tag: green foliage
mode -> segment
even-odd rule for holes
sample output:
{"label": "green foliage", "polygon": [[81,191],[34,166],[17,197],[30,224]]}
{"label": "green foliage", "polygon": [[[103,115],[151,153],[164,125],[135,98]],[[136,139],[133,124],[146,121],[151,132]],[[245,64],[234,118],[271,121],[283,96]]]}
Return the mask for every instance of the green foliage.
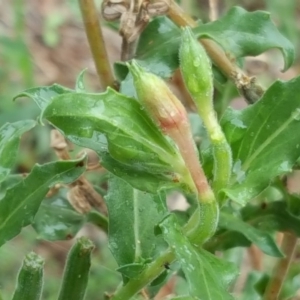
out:
{"label": "green foliage", "polygon": [[55,162],[46,164],[42,166],[36,165],[28,176],[23,180],[8,189],[3,197],[0,201],[0,245],[3,245],[4,243],[18,234],[22,228],[32,223],[32,222],[41,202],[49,190],[49,188],[57,183],[70,183],[79,177],[83,172],[85,168],[82,158],[81,160]]}
{"label": "green foliage", "polygon": [[127,180],[135,187],[150,192],[154,193],[163,187],[186,186],[182,173],[185,169],[178,152],[171,142],[165,138],[147,115],[140,104],[134,100],[109,89],[104,94],[90,94],[68,93],[55,97],[43,112],[43,116],[64,133],[70,141],[81,146],[90,148],[96,151],[101,158],[101,164],[114,174]]}
{"label": "green foliage", "polygon": [[20,121],[15,123],[3,125],[0,129],[0,172],[1,170],[0,177],[0,184],[8,176],[12,167],[14,166],[16,159],[19,147],[19,142],[21,135],[35,126],[37,124],[31,120],[27,120],[25,121]]}
{"label": "green foliage", "polygon": [[[68,254],[58,299],[90,299],[90,272],[97,280],[93,288],[98,292],[98,283],[103,281],[113,300],[142,299],[138,292],[143,289],[153,299],[163,285],[176,273],[183,287],[173,291],[173,299],[196,300],[260,299],[275,276],[281,277],[281,290],[277,297],[281,300],[293,297],[297,291],[296,282],[299,278],[299,267],[293,265],[287,275],[271,273],[269,255],[280,261],[289,258],[284,247],[280,248],[276,241],[276,232],[290,232],[294,238],[300,237],[300,194],[290,195],[286,186],[286,176],[299,166],[300,148],[300,77],[285,81],[275,81],[257,102],[240,111],[228,108],[230,97],[242,89],[239,80],[249,80],[249,93],[255,92],[251,86],[253,79],[240,73],[244,57],[258,55],[270,49],[279,49],[284,59],[284,71],[291,67],[294,60],[294,47],[275,27],[268,12],[260,11],[249,12],[239,7],[233,7],[218,20],[207,23],[198,22],[194,28],[182,30],[165,16],[154,18],[142,33],[138,43],[135,58],[152,79],[143,81],[143,88],[139,89],[140,78],[133,72],[138,70],[137,64],[131,63],[134,79],[128,72],[128,63],[115,63],[115,74],[121,87],[118,92],[110,88],[101,93],[88,93],[84,83],[84,71],[78,76],[74,90],[57,84],[32,88],[32,66],[28,56],[28,50],[22,39],[22,26],[16,23],[16,39],[0,38],[1,51],[6,53],[5,58],[17,65],[23,77],[25,90],[14,98],[28,97],[33,100],[40,111],[39,122],[47,128],[53,125],[66,139],[66,145],[74,142],[76,153],[80,147],[94,150],[98,154],[102,170],[97,165],[92,174],[87,174],[92,168],[86,158],[72,159],[65,145],[52,145],[60,160],[35,165],[30,171],[33,162],[41,160],[33,153],[24,171],[18,160],[20,141],[34,126],[44,142],[49,130],[42,131],[35,121],[20,119],[36,117],[36,110],[12,117],[1,112],[1,122],[11,121],[0,128],[0,246],[18,236],[24,227],[31,225],[39,239],[52,241],[72,239],[88,222],[105,231],[111,256],[108,264],[110,269],[101,267],[98,256],[91,265],[94,243],[84,237],[77,239]],[[13,299],[41,299],[43,283],[43,260],[35,254],[28,254],[19,273]],[[263,272],[251,271],[239,295],[234,292],[235,282],[243,266],[237,257],[229,257],[229,249],[240,247],[240,252],[254,244],[266,261]],[[196,103],[200,119],[193,114],[189,124],[185,109],[157,75],[164,78],[172,77],[179,66],[186,88]],[[79,179],[97,178],[90,188],[104,196],[109,215],[94,208],[84,213],[75,210],[74,200],[84,204],[93,202]],[[212,46],[226,53],[223,57],[236,73],[229,75],[224,70],[224,61],[211,69],[210,58],[215,62],[210,49],[201,47],[196,38],[214,40]],[[168,202],[169,192],[180,191],[191,206],[185,211],[170,212],[168,205],[173,208],[174,202]],[[53,30],[64,20],[59,15],[59,20],[49,18],[45,25],[45,40],[54,47],[58,37]],[[95,244],[102,256],[101,264],[106,266],[103,242],[100,238]],[[291,36],[295,36],[289,23],[285,20],[281,29]],[[20,1],[15,4],[15,14],[19,16],[23,6]],[[224,92],[222,86],[228,79],[234,79]],[[212,197],[200,198],[200,191],[206,192]],[[102,288],[97,296],[104,300],[104,292]],[[146,98],[148,105],[140,105],[141,98]],[[189,157],[195,157],[195,165],[189,164]],[[78,193],[70,196],[69,190],[76,188]],[[175,101],[164,101],[166,93]],[[188,147],[187,135],[191,137],[192,147]],[[295,7],[292,2],[287,9],[290,13]],[[215,251],[222,251],[222,259],[216,256]],[[222,119],[218,121],[213,105]],[[213,100],[214,87],[219,91]],[[51,155],[46,155],[43,161],[51,159]]]}
{"label": "green foliage", "polygon": [[[109,238],[109,246],[119,266],[118,271],[122,273],[125,277],[134,278],[143,270],[145,264],[153,259],[156,248],[159,244],[159,240],[154,233],[154,227],[163,217],[163,211],[159,212],[154,198],[160,196],[145,193],[135,189],[119,178],[115,177],[109,180],[108,194],[106,198],[109,214],[109,228],[108,232]],[[122,213],[122,218],[120,218],[120,210]]]}
{"label": "green foliage", "polygon": [[261,100],[245,109],[241,111],[236,111],[229,108],[222,119],[222,126],[228,141],[231,147],[234,161],[232,183],[230,187],[225,189],[225,193],[232,199],[242,204],[246,203],[256,196],[266,188],[275,177],[286,174],[291,172],[293,167],[300,155],[300,113],[299,109],[300,103],[300,98],[294,95],[298,95],[300,90],[300,77],[296,78],[286,82],[277,81],[267,90]]}
{"label": "green foliage", "polygon": [[229,285],[237,274],[235,267],[231,264],[217,258],[204,250],[197,250],[182,233],[178,224],[174,216],[170,216],[163,221],[160,225],[161,226],[164,238],[174,250],[177,258],[181,263],[182,268],[189,284],[190,295],[197,298],[194,299],[235,299],[226,291]]}
{"label": "green foliage", "polygon": [[[194,29],[194,33],[198,36],[215,40],[225,51],[228,55],[234,59],[247,56],[255,56],[260,54],[271,48],[276,48],[280,49],[284,57],[285,64],[284,70],[288,69],[291,65],[294,59],[294,50],[293,46],[277,29],[270,19],[269,13],[261,11],[252,12],[248,12],[239,7],[234,7],[228,11],[226,15],[216,21],[204,24],[200,24]],[[145,66],[152,72],[162,77],[170,77],[173,72],[178,66],[178,51],[180,43],[180,29],[173,23],[165,17],[161,17],[153,20],[144,32],[139,42],[136,56],[141,65]]]}

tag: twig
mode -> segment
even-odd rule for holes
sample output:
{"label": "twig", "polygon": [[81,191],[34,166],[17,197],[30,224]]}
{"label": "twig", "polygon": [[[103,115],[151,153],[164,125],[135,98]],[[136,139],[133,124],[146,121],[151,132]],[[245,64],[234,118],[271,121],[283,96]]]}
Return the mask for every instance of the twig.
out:
{"label": "twig", "polygon": [[251,265],[254,270],[261,271],[262,269],[262,253],[258,247],[256,245],[252,244],[247,250]]}
{"label": "twig", "polygon": [[[259,99],[262,95],[264,91],[260,85],[255,82],[255,78],[247,76],[243,71],[239,68],[228,58],[223,50],[213,41],[209,39],[205,39],[201,38],[200,41],[208,54],[216,66],[221,70],[224,75],[232,80],[243,95],[249,103],[253,103]],[[191,16],[184,12],[179,5],[172,0],[169,7],[168,15],[171,20],[175,23],[180,26],[189,26],[193,28],[197,26],[197,22],[191,18]]]}
{"label": "twig", "polygon": [[84,23],[86,33],[87,37],[90,47],[102,88],[104,89],[109,86],[115,89],[115,82],[109,61],[102,32],[99,21],[99,17],[93,0],[79,0],[80,8]]}
{"label": "twig", "polygon": [[283,285],[290,266],[291,261],[293,260],[295,250],[297,243],[297,237],[294,233],[285,232],[282,243],[282,252],[284,253],[285,257],[279,260],[275,266],[271,277],[264,294],[263,300],[274,300],[278,299],[280,293]]}
{"label": "twig", "polygon": [[213,21],[217,20],[218,16],[218,0],[209,0],[209,6],[210,10],[209,17],[211,21]]}

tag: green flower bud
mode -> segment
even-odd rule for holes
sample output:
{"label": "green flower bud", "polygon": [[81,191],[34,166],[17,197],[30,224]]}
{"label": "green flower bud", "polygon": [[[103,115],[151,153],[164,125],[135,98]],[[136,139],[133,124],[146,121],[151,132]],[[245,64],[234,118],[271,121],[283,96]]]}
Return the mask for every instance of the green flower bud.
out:
{"label": "green flower bud", "polygon": [[67,261],[65,266],[64,273],[60,290],[58,300],[71,299],[82,300],[84,299],[89,277],[89,272],[91,264],[91,254],[95,247],[93,243],[89,239],[85,237],[80,237],[72,247],[68,255]]}
{"label": "green flower bud", "polygon": [[212,73],[211,62],[208,57],[205,50],[202,45],[198,42],[191,29],[187,27],[183,31],[182,37],[182,41],[179,53],[180,63],[181,72],[185,83],[199,110],[206,110],[210,111],[212,109],[213,87],[213,77]]}
{"label": "green flower bud", "polygon": [[225,136],[218,122],[213,106],[213,80],[211,63],[203,47],[197,40],[189,28],[185,28],[182,35],[182,41],[179,54],[180,60],[180,65],[183,78],[187,88],[193,99],[197,107],[198,112],[205,126],[212,144],[214,160],[214,175],[213,186],[216,194],[229,184],[231,174],[232,160],[232,156],[230,147],[226,140]]}
{"label": "green flower bud", "polygon": [[134,60],[129,68],[133,76],[135,86],[137,93],[139,99],[145,107],[147,111],[165,134],[171,137],[178,147],[186,166],[190,173],[196,187],[197,192],[201,198],[200,201],[205,202],[209,202],[214,201],[214,196],[200,163],[192,135],[186,111],[182,104],[170,90],[164,81],[160,78],[143,70]]}
{"label": "green flower bud", "polygon": [[23,262],[23,264],[18,275],[18,279],[17,286],[12,299],[15,300],[38,300],[41,298],[43,283],[43,274],[44,260],[40,256],[33,252],[27,254]]}
{"label": "green flower bud", "polygon": [[133,61],[129,68],[133,76],[136,91],[139,99],[146,108],[152,118],[166,135],[171,130],[183,124],[188,124],[188,119],[186,111],[182,104],[171,91],[163,80],[155,75],[147,72],[141,67],[140,67],[136,61]]}

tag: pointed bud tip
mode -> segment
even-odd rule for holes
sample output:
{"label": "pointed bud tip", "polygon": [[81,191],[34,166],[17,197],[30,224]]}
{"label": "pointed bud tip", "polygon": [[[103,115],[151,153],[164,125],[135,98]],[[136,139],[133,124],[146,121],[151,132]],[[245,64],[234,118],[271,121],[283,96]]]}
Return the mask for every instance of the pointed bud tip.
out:
{"label": "pointed bud tip", "polygon": [[141,75],[144,71],[142,67],[138,64],[136,60],[132,60],[131,63],[126,63],[127,66],[129,70],[134,77],[137,77]]}

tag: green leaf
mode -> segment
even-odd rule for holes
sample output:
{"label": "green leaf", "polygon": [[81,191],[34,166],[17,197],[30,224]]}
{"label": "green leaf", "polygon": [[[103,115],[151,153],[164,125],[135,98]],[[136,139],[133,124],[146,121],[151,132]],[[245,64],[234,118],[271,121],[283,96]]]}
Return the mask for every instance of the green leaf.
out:
{"label": "green leaf", "polygon": [[122,275],[128,278],[135,278],[144,270],[145,266],[145,264],[143,263],[133,263],[125,265],[124,265],[116,269],[116,271],[120,272]]}
{"label": "green leaf", "polygon": [[58,193],[49,198],[43,200],[37,213],[32,224],[33,227],[39,235],[39,239],[40,238],[53,241],[60,240],[72,239],[81,228],[85,221],[85,216],[79,213],[73,209],[66,197],[67,189],[60,189]]}
{"label": "green leaf", "polygon": [[141,66],[146,68],[153,73],[161,77],[170,77],[174,70],[178,68],[179,64],[178,58],[178,54],[181,36],[181,31],[179,27],[175,25],[172,21],[165,17],[157,17],[149,24],[140,37],[136,52],[136,59]]}
{"label": "green leaf", "polygon": [[31,88],[26,90],[19,94],[14,97],[14,100],[21,97],[28,97],[32,99],[38,106],[41,110],[44,110],[47,106],[56,96],[67,93],[75,93],[73,92],[75,91],[57,84],[53,84],[52,86],[46,86]]}
{"label": "green leaf", "polygon": [[15,174],[13,175],[9,175],[2,183],[1,181],[0,188],[0,201],[3,198],[7,190],[24,179],[24,175],[19,174]]}
{"label": "green leaf", "polygon": [[81,71],[76,80],[75,87],[75,91],[79,93],[82,92],[86,92],[86,90],[84,80],[84,76],[87,69],[83,69],[85,70]]}
{"label": "green leaf", "polygon": [[223,212],[220,214],[219,227],[229,230],[241,233],[250,241],[257,245],[263,252],[269,255],[276,257],[283,257],[282,253],[278,247],[273,237],[268,233],[261,230],[257,229],[251,225],[245,222],[237,216],[227,213]]}
{"label": "green leaf", "polygon": [[126,180],[136,188],[155,193],[161,188],[187,185],[182,175],[186,170],[183,160],[172,142],[165,138],[137,101],[120,94],[109,88],[104,94],[64,94],[55,98],[45,110],[43,116],[62,132],[70,140],[76,144],[95,150],[101,158],[102,165],[116,175]]}
{"label": "green leaf", "polygon": [[300,155],[300,76],[287,82],[277,81],[266,91],[261,100],[245,109],[241,111],[236,111],[228,109],[221,121],[222,126],[232,150],[234,163],[232,180],[229,188],[225,189],[225,193],[233,200],[238,202],[243,205],[256,196],[265,189],[276,176],[282,175],[291,172],[292,167]]}
{"label": "green leaf", "polygon": [[[271,20],[268,12],[261,11],[249,12],[239,7],[233,7],[222,17],[216,21],[204,24],[200,24],[193,30],[199,37],[213,39],[223,48],[227,55],[234,59],[247,56],[256,56],[272,48],[277,48],[282,52],[284,59],[284,70],[288,69],[291,65],[294,59],[294,49],[292,44],[280,33]],[[150,71],[162,77],[170,77],[174,71],[179,66],[178,53],[181,31],[175,24],[165,17],[157,17],[147,27],[141,35],[137,49],[136,58],[139,63]],[[124,78],[124,70],[118,70]],[[121,65],[118,69],[122,69]]]}
{"label": "green leaf", "polygon": [[284,60],[284,71],[288,69],[292,64],[294,60],[294,48],[290,41],[283,36],[278,30],[270,18],[270,13],[263,11],[248,12],[240,7],[233,7],[228,11],[226,15],[216,21],[199,26],[195,31],[200,36],[204,38],[211,38],[221,45],[225,51],[230,57],[237,58],[247,56],[256,56],[268,50],[268,49],[277,48],[282,52]]}
{"label": "green leaf", "polygon": [[11,169],[14,165],[16,160],[19,147],[20,138],[22,134],[31,129],[36,125],[36,122],[32,120],[26,120],[13,123],[8,123],[4,125],[0,128],[0,183],[9,175]]}
{"label": "green leaf", "polygon": [[[159,238],[154,235],[154,227],[161,219],[163,215],[157,212],[154,196],[134,189],[124,181],[116,177],[109,180],[109,189],[108,194],[105,198],[107,204],[109,215],[109,228],[108,232],[109,240],[109,247],[115,258],[119,266],[126,266],[126,273],[135,274],[136,266],[132,265],[131,271],[128,265],[134,263],[143,263],[148,259],[152,259]],[[140,265],[138,268],[142,269]]]}
{"label": "green leaf", "polygon": [[276,201],[269,203],[264,203],[261,205],[251,205],[249,204],[241,210],[241,214],[245,222],[249,222],[260,229],[272,231],[279,231],[283,232],[288,231],[294,232],[300,238],[300,218],[296,217],[289,212],[286,201]]}
{"label": "green leaf", "polygon": [[82,174],[85,169],[82,159],[78,160],[53,162],[41,166],[37,165],[33,168],[30,174],[26,178],[9,189],[7,191],[5,195],[0,201],[0,246],[18,234],[22,228],[33,222],[33,219],[41,203],[51,186],[61,182],[66,183],[70,183],[78,178]]}
{"label": "green leaf", "polygon": [[193,297],[186,295],[184,296],[178,296],[171,299],[174,300],[201,300],[201,299],[197,297]]}
{"label": "green leaf", "polygon": [[237,247],[250,247],[251,243],[252,242],[248,239],[242,234],[235,231],[229,231],[221,230],[216,233],[209,241],[205,243],[205,249],[211,252],[219,251],[223,251]]}
{"label": "green leaf", "polygon": [[231,282],[233,281],[237,274],[236,267],[232,264],[222,260],[202,249],[196,249],[182,232],[176,220],[174,215],[171,215],[162,221],[160,225],[162,229],[164,238],[173,249],[177,258],[181,263],[182,269],[188,282],[190,291],[190,296],[195,297],[199,297],[199,299],[211,300],[222,299],[234,299],[227,290]]}

